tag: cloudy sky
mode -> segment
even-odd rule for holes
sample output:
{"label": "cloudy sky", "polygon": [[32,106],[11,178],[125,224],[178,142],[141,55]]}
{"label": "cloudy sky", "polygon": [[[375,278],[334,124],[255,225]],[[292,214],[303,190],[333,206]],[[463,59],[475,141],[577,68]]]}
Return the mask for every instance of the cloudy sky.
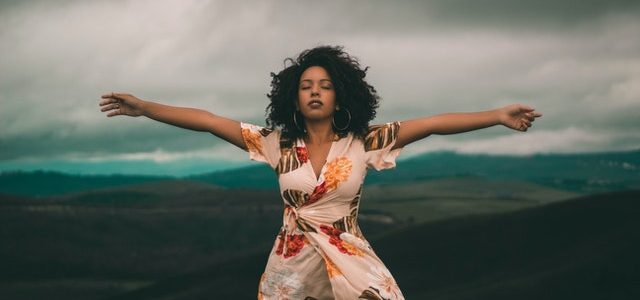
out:
{"label": "cloudy sky", "polygon": [[383,98],[375,123],[418,118],[444,113],[489,110],[516,102],[528,104],[544,114],[528,132],[518,132],[499,126],[456,135],[434,135],[405,147],[401,158],[440,149],[469,153],[528,155],[536,153],[568,153],[640,149],[640,4],[636,1],[513,1],[509,0],[367,1],[70,1],[4,1],[0,2],[0,170],[41,169],[97,174],[119,173],[183,175],[251,164],[245,152],[208,133],[189,131],[141,117],[108,117],[98,109],[99,95],[112,91],[129,92],[140,98],[176,106],[195,107],[241,121],[263,125],[271,72],[280,71],[284,58],[295,56],[302,50],[324,44],[341,45],[369,69],[367,78]]}

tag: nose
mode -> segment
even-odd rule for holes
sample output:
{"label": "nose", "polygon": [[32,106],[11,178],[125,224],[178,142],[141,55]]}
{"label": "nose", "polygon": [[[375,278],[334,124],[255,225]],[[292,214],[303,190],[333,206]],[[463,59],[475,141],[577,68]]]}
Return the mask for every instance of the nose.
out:
{"label": "nose", "polygon": [[318,85],[313,85],[311,89],[311,94],[312,96],[316,95],[314,96],[319,96],[320,89]]}

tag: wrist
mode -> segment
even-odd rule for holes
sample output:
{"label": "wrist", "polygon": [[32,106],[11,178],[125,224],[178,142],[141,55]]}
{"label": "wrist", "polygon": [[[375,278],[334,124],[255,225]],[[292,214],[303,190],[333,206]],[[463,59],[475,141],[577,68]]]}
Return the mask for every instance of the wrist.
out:
{"label": "wrist", "polygon": [[150,110],[150,106],[152,103],[151,101],[147,101],[140,99],[139,98],[140,103],[139,106],[141,115],[148,117],[149,115]]}
{"label": "wrist", "polygon": [[504,124],[504,119],[505,121],[504,114],[504,108],[498,108],[493,110],[493,116],[494,114],[493,120],[494,118],[495,125],[500,125]]}

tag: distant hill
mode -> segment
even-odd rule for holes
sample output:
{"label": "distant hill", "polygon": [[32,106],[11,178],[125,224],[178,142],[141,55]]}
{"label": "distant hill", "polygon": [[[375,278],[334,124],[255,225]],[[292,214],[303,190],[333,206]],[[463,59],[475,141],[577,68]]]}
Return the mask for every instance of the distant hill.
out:
{"label": "distant hill", "polygon": [[[155,282],[162,279],[249,255],[270,250],[282,224],[283,202],[276,190],[229,189],[213,186],[206,183],[183,180],[166,180],[71,193],[60,196],[35,198],[0,195],[0,298],[13,300],[42,299],[100,299]],[[360,212],[364,219],[359,222],[365,233],[377,234],[403,225],[393,217],[383,212],[364,209]]]}
{"label": "distant hill", "polygon": [[69,193],[87,191],[95,189],[108,188],[135,184],[149,182],[161,181],[169,179],[176,179],[171,177],[157,176],[112,175],[108,176],[97,175],[93,176],[85,175],[72,175],[59,172],[45,171],[35,171],[31,172],[14,171],[0,173],[0,194],[17,195],[32,197],[44,197]]}
{"label": "distant hill", "polygon": [[[433,152],[399,161],[395,169],[378,172],[369,169],[365,184],[404,184],[436,179],[456,177],[480,177],[490,179],[504,179],[524,181],[578,193],[593,193],[640,188],[640,150],[625,152],[578,154],[540,154],[522,157],[518,156],[464,155],[451,152]],[[5,172],[0,175],[0,193],[36,197],[41,197],[149,182],[181,179],[204,182],[209,184],[226,188],[278,189],[277,176],[266,164],[181,178],[162,176],[92,176],[72,175],[54,172]]]}
{"label": "distant hill", "polygon": [[520,180],[548,186],[559,189],[581,193],[599,193],[611,191],[631,189],[640,189],[640,150],[624,152],[571,154],[538,154],[529,156],[481,155],[462,155],[451,152],[439,152],[429,153],[406,160],[395,169],[382,172],[370,172],[366,179],[370,183],[378,183],[393,184],[397,182],[406,182],[449,177],[461,177],[472,176],[490,179],[497,179]]}
{"label": "distant hill", "polygon": [[[423,224],[394,231],[372,242],[373,247],[394,275],[407,299],[463,300],[472,299],[587,299],[640,299],[640,256],[640,236],[636,233],[640,225],[640,190],[589,196],[515,212],[453,219]],[[200,270],[165,279],[139,289],[111,298],[115,300],[140,299],[186,300],[211,298],[230,299],[255,299],[259,277],[263,269],[267,252],[204,267]]]}

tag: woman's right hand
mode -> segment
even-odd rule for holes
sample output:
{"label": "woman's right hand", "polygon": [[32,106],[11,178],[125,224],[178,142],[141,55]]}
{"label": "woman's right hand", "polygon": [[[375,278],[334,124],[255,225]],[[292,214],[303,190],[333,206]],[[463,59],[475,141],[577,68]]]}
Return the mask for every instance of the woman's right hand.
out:
{"label": "woman's right hand", "polygon": [[129,116],[136,117],[143,115],[143,111],[142,107],[145,101],[138,98],[130,94],[124,93],[109,93],[101,96],[102,99],[99,104],[102,108],[101,107],[101,111],[105,112],[105,111],[109,112],[106,117],[110,117],[118,115],[125,115]]}

